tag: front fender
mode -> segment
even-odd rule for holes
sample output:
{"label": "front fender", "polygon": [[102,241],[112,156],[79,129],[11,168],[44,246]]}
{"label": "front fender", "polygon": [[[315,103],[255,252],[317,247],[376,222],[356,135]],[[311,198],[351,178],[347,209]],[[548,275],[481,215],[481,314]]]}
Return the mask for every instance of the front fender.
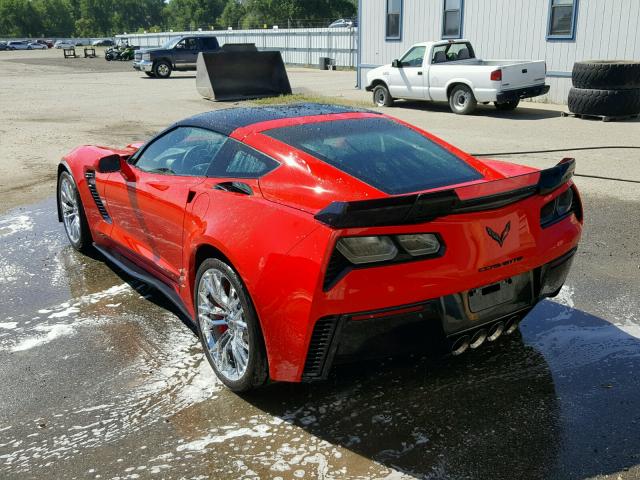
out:
{"label": "front fender", "polygon": [[366,83],[365,90],[370,91],[374,88],[375,84],[381,82],[387,85],[387,79],[384,73],[388,71],[391,66],[390,64],[375,68],[366,74]]}
{"label": "front fender", "polygon": [[62,211],[60,203],[60,185],[59,178],[63,171],[67,171],[67,172],[71,173],[71,169],[69,168],[68,164],[64,158],[59,163],[57,169],[56,195],[57,217],[59,222],[63,221],[62,215]]}

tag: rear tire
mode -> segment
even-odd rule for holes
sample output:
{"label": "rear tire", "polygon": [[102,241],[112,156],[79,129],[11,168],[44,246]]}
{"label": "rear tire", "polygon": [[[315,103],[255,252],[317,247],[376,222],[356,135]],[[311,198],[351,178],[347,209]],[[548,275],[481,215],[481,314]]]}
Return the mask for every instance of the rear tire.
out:
{"label": "rear tire", "polygon": [[58,208],[61,213],[66,234],[72,247],[80,252],[86,252],[92,247],[92,237],[80,196],[73,178],[69,172],[63,170],[58,179]]}
{"label": "rear tire", "polygon": [[158,61],[154,66],[153,71],[154,75],[158,78],[164,79],[169,78],[172,72],[172,68],[168,61]]}
{"label": "rear tire", "polygon": [[568,98],[568,107],[569,111],[575,114],[602,116],[624,116],[640,114],[640,89],[611,90],[599,89],[589,89],[571,88]]}
{"label": "rear tire", "polygon": [[477,101],[471,89],[465,85],[456,85],[452,90],[449,97],[449,104],[452,112],[461,115],[466,115],[471,113],[477,108]]}
{"label": "rear tire", "polygon": [[373,101],[376,106],[381,107],[390,107],[394,105],[394,100],[391,95],[388,89],[385,85],[377,85],[373,90]]}
{"label": "rear tire", "polygon": [[262,386],[268,380],[268,363],[262,335],[257,315],[247,291],[237,273],[227,263],[215,258],[209,258],[202,262],[197,272],[194,291],[194,305],[200,340],[206,357],[217,376],[228,388],[235,392],[245,392]]}
{"label": "rear tire", "polygon": [[495,108],[499,111],[512,111],[516,109],[518,106],[520,101],[519,99],[517,100],[508,102],[500,103],[495,102]]}

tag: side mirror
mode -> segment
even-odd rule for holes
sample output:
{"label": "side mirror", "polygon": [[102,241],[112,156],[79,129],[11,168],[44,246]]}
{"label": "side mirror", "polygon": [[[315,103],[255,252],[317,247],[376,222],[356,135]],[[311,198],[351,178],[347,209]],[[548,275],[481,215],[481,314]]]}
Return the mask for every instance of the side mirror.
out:
{"label": "side mirror", "polygon": [[402,68],[402,66],[399,60],[398,59],[394,59],[392,63],[392,67],[395,68]]}
{"label": "side mirror", "polygon": [[120,160],[120,156],[116,154],[103,157],[99,159],[97,169],[99,173],[111,173],[115,172],[120,171],[121,167]]}
{"label": "side mirror", "polygon": [[136,176],[133,170],[124,157],[123,159],[120,155],[114,154],[99,158],[97,170],[100,173],[107,173],[120,172],[127,182],[136,182]]}

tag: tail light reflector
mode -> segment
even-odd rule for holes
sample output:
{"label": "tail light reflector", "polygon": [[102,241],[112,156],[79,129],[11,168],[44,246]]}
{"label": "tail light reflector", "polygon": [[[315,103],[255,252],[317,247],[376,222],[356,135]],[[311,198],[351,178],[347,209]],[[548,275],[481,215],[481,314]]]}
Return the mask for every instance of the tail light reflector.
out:
{"label": "tail light reflector", "polygon": [[499,69],[492,72],[491,72],[490,76],[490,80],[493,81],[502,81],[502,71],[503,70]]}

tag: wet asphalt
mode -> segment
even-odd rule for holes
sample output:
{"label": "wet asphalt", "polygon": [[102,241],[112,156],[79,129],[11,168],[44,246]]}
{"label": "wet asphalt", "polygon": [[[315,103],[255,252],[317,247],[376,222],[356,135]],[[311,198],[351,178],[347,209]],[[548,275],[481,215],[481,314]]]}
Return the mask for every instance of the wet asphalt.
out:
{"label": "wet asphalt", "polygon": [[213,376],[192,330],[159,294],[110,267],[100,256],[86,257],[72,250],[56,217],[54,200],[12,211],[0,220],[0,478],[165,478],[484,479],[535,479],[640,478],[640,257],[638,204],[584,194],[586,226],[582,244],[566,285],[558,298],[539,303],[514,335],[457,358],[401,358],[336,367],[326,382],[309,385],[274,384],[252,395],[238,396],[224,389]]}

